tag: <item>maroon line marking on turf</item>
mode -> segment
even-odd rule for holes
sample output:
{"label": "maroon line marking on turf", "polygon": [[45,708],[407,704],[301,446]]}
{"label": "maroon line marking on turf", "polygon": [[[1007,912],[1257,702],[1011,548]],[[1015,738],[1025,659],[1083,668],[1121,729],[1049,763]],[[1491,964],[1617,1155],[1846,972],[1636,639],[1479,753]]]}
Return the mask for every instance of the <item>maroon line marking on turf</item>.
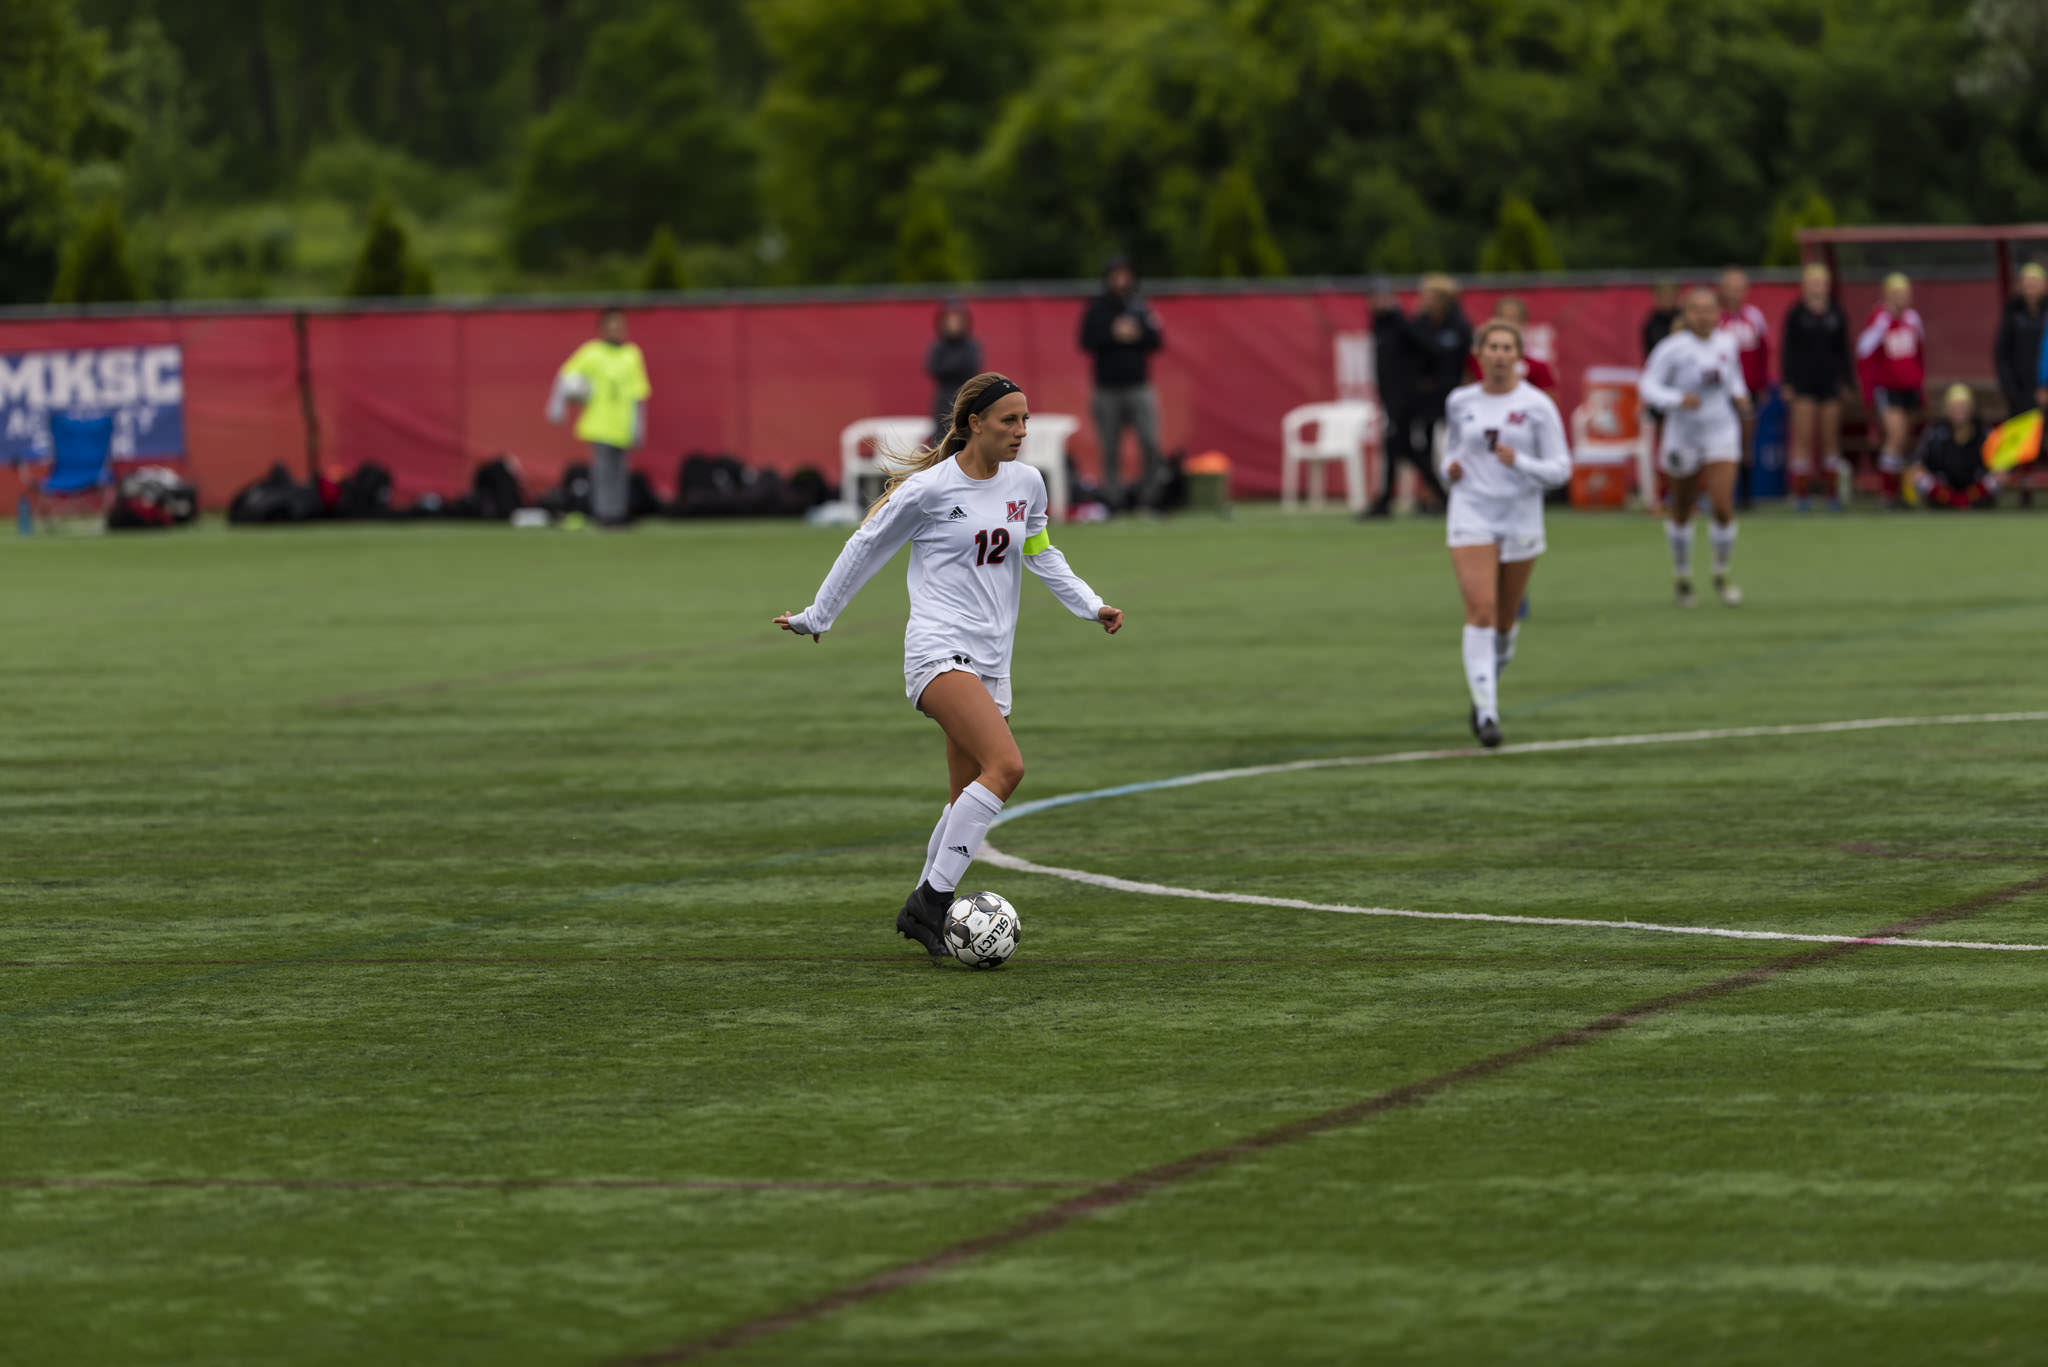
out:
{"label": "maroon line marking on turf", "polygon": [[378,1190],[663,1190],[692,1191],[893,1192],[964,1190],[1058,1190],[1091,1185],[1083,1180],[834,1180],[491,1178],[406,1179],[172,1177],[155,1178],[29,1177],[0,1177],[0,1188],[25,1189],[136,1190],[158,1189],[371,1191]]}
{"label": "maroon line marking on turf", "polygon": [[1276,1148],[1391,1111],[1417,1105],[1458,1087],[1482,1080],[1561,1051],[1591,1043],[1674,1008],[1727,995],[1798,970],[1842,958],[1887,937],[1908,936],[2048,888],[2047,874],[1967,899],[1951,907],[1889,925],[1853,941],[1829,944],[1775,959],[1712,982],[1662,995],[1596,1018],[1584,1024],[1317,1115],[1310,1116],[1096,1186],[1002,1228],[895,1265],[863,1281],[697,1339],[620,1360],[620,1367],[645,1367],[696,1360],[798,1327],[896,1290],[915,1285],[975,1259],[1060,1230],[1086,1217],[1131,1203],[1158,1190]]}

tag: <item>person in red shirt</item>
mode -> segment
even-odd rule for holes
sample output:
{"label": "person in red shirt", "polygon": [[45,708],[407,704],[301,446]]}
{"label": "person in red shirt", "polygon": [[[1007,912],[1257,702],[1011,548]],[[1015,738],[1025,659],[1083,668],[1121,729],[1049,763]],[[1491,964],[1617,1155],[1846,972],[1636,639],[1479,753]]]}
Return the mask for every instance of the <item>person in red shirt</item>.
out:
{"label": "person in red shirt", "polygon": [[[1548,361],[1526,356],[1518,362],[1517,376],[1554,399],[1558,380],[1554,368]],[[1525,337],[1529,329],[1527,305],[1517,296],[1504,296],[1496,302],[1492,321],[1507,322],[1516,328]],[[1465,369],[1467,379],[1476,383],[1484,379],[1476,348],[1466,356]]]}
{"label": "person in red shirt", "polygon": [[[1719,328],[1734,337],[1746,387],[1753,396],[1767,394],[1772,386],[1770,329],[1764,313],[1748,300],[1750,281],[1744,270],[1731,266],[1722,271],[1715,291],[1721,308]],[[1750,507],[1756,421],[1754,409],[1742,422],[1741,458],[1737,476],[1736,505],[1741,508]]]}
{"label": "person in red shirt", "polygon": [[1869,401],[1878,413],[1881,425],[1880,467],[1888,507],[1904,506],[1900,496],[1913,419],[1924,407],[1925,363],[1925,331],[1921,316],[1911,307],[1912,289],[1906,275],[1895,273],[1884,279],[1883,298],[1857,339],[1858,374]]}

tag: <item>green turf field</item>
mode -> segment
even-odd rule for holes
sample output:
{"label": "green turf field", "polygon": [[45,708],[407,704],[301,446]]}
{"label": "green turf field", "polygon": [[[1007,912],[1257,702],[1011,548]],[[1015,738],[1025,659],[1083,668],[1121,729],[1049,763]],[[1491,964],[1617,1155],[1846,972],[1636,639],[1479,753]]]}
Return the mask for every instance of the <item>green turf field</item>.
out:
{"label": "green turf field", "polygon": [[[932,968],[891,926],[945,791],[939,736],[901,697],[902,571],[879,577],[821,647],[772,632],[768,617],[806,603],[840,536],[791,526],[665,524],[618,537],[433,526],[0,541],[0,1360],[12,1363],[1003,1363],[2048,1363],[2048,953],[1716,938],[1643,931],[1372,917],[1132,893],[978,866],[1022,911],[1024,947],[1001,973]],[[1753,737],[1322,768],[1104,798],[1024,815],[994,833],[1003,852],[1038,864],[1207,891],[1377,908],[2048,945],[2048,720]],[[1130,623],[1114,640],[1067,617],[1029,577],[1015,686],[1027,800],[1228,767],[1465,745],[1458,607],[1439,528],[1248,512],[1230,525],[1192,519],[1068,529],[1061,544]],[[1750,518],[1737,555],[1745,607],[1672,608],[1662,535],[1641,516],[1556,516],[1503,702],[1508,742],[2048,708],[2048,520],[1995,516]]]}

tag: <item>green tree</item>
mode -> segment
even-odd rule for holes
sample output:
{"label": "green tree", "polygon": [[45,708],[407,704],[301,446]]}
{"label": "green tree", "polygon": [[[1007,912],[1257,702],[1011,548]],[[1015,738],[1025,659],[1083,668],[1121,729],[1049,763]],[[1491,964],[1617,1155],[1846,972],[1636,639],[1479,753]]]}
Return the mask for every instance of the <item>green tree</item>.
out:
{"label": "green tree", "polygon": [[534,125],[520,166],[510,217],[515,258],[531,268],[553,265],[573,253],[636,252],[665,223],[685,241],[732,242],[755,227],[754,156],[741,116],[721,100],[710,42],[679,12],[659,6],[634,19],[614,21],[596,31],[576,90]]}
{"label": "green tree", "polygon": [[118,204],[109,197],[88,213],[67,242],[50,299],[52,303],[96,303],[137,301],[144,297],[144,285],[131,260]]}
{"label": "green tree", "polygon": [[754,10],[766,45],[777,65],[756,114],[763,141],[763,210],[788,244],[782,270],[796,281],[886,280],[899,269],[906,217],[914,213],[920,174],[940,158],[975,153],[1008,95],[1029,74],[1051,38],[1047,17],[1060,7],[1056,0],[1009,0],[997,5],[971,6],[952,0],[761,0]]}
{"label": "green tree", "polygon": [[71,214],[69,165],[82,132],[93,118],[104,48],[97,36],[78,26],[68,0],[8,0],[0,6],[0,54],[5,54],[0,81],[0,302],[41,302],[50,296]]}
{"label": "green tree", "polygon": [[1275,276],[1286,274],[1286,261],[1270,232],[1264,206],[1248,170],[1237,165],[1216,179],[1207,198],[1201,225],[1199,256],[1194,267],[1199,274],[1216,277]]}
{"label": "green tree", "polygon": [[1763,265],[1778,267],[1799,265],[1802,259],[1797,233],[1800,228],[1835,226],[1837,220],[1833,205],[1817,190],[1809,186],[1780,198],[1773,211]]}
{"label": "green tree", "polygon": [[899,217],[892,268],[892,278],[903,283],[960,282],[974,277],[969,246],[954,221],[944,190],[930,184],[911,196]]}
{"label": "green tree", "polygon": [[1532,203],[1518,193],[1508,192],[1501,199],[1494,232],[1481,249],[1477,268],[1484,273],[1522,273],[1555,271],[1563,269],[1563,262],[1553,242],[1548,228]]}
{"label": "green tree", "polygon": [[371,206],[365,239],[347,286],[349,297],[374,298],[432,295],[433,285],[430,271],[414,254],[408,233],[388,195],[380,195]]}
{"label": "green tree", "polygon": [[642,266],[641,288],[648,291],[671,292],[687,288],[685,270],[673,231],[664,222],[656,230],[649,244]]}

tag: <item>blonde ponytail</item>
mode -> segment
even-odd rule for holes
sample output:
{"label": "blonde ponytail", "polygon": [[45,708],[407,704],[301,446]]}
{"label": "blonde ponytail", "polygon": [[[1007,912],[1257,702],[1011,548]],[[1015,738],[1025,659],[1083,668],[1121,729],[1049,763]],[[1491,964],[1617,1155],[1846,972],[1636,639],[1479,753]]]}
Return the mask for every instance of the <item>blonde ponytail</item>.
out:
{"label": "blonde ponytail", "polygon": [[906,455],[894,452],[878,452],[878,458],[891,470],[882,491],[863,517],[863,523],[884,506],[899,486],[910,478],[951,458],[964,448],[971,436],[970,415],[975,401],[990,385],[1006,381],[1006,377],[996,372],[984,372],[966,381],[956,395],[945,434],[939,441]]}

